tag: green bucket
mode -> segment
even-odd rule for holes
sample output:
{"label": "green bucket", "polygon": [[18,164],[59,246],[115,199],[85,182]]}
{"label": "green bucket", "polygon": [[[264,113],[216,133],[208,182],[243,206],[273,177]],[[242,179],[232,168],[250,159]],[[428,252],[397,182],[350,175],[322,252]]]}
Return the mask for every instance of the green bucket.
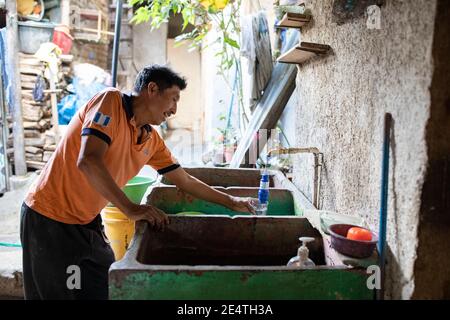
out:
{"label": "green bucket", "polygon": [[137,204],[140,204],[143,197],[149,186],[153,184],[155,180],[151,178],[142,176],[135,176],[135,177],[128,181],[126,185],[122,189],[129,199],[133,202]]}

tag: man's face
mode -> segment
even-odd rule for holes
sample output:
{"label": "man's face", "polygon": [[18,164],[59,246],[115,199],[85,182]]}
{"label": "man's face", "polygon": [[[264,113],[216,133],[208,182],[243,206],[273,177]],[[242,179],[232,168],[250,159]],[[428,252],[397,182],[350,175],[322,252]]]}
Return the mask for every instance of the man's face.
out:
{"label": "man's face", "polygon": [[160,92],[158,85],[152,82],[147,87],[149,110],[149,123],[153,125],[159,125],[177,112],[177,104],[180,98],[180,88],[175,85]]}

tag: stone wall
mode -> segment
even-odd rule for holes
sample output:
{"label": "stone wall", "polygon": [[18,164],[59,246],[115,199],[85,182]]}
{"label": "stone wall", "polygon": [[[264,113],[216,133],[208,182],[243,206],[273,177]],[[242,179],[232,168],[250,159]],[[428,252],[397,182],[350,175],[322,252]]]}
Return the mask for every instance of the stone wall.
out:
{"label": "stone wall", "polygon": [[[109,52],[109,41],[113,42],[113,37],[105,35],[101,37],[100,41],[96,40],[98,37],[96,33],[83,31],[77,29],[73,29],[71,34],[75,37],[70,54],[74,55],[74,60],[78,63],[90,63],[110,72],[110,65],[109,61],[110,57]],[[69,24],[71,28],[79,27],[84,28],[97,29],[97,22],[94,17],[89,19],[85,16],[77,17],[78,10],[89,10],[96,11],[102,14],[103,20],[103,27],[104,31],[109,30],[109,23],[108,18],[110,9],[108,7],[110,0],[97,0],[93,1],[87,0],[69,0],[68,2],[70,18],[69,20]]]}
{"label": "stone wall", "polygon": [[70,54],[74,55],[74,60],[77,63],[89,63],[97,66],[101,68],[110,73],[111,73],[109,66],[109,45],[107,44],[98,43],[82,41],[74,41]]}
{"label": "stone wall", "polygon": [[[421,201],[429,157],[427,146],[431,99],[430,90],[433,77],[433,63],[432,50],[437,0],[398,1],[386,0],[381,7],[381,29],[369,29],[366,24],[367,16],[356,18],[339,25],[333,22],[333,0],[307,0],[306,4],[313,16],[313,22],[302,30],[302,41],[328,44],[334,49],[330,56],[308,62],[298,68],[297,85],[296,146],[317,146],[324,154],[325,165],[322,175],[321,208],[351,215],[362,216],[374,230],[378,230],[381,166],[382,132],[384,113],[391,112],[394,120],[390,164],[388,220],[388,260],[386,285],[387,297],[406,299],[413,297],[414,289],[414,270],[419,242],[418,228],[421,211]],[[295,155],[294,160],[294,183],[311,200],[312,188],[312,155]]]}

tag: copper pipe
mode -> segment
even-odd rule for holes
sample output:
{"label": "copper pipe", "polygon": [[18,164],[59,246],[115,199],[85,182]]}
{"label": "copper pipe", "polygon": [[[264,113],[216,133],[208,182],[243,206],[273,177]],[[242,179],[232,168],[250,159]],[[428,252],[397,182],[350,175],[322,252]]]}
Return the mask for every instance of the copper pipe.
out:
{"label": "copper pipe", "polygon": [[268,157],[275,155],[287,154],[310,153],[314,155],[314,173],[313,196],[313,205],[319,210],[320,204],[320,198],[321,176],[321,171],[323,164],[323,153],[320,152],[318,148],[314,147],[309,147],[307,148],[277,148],[273,149],[268,152]]}

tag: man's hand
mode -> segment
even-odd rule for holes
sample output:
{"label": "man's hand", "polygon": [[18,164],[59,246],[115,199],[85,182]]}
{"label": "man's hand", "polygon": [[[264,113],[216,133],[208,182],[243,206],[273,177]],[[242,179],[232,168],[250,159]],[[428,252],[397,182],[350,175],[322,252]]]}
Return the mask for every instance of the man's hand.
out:
{"label": "man's hand", "polygon": [[234,211],[240,212],[244,212],[253,214],[257,214],[255,212],[257,204],[257,200],[253,198],[247,197],[238,197],[230,196],[231,203],[229,206],[230,209]]}
{"label": "man's hand", "polygon": [[149,205],[133,205],[130,209],[126,210],[125,214],[133,221],[144,220],[148,221],[154,229],[159,231],[163,231],[166,225],[170,223],[169,217],[161,210],[153,206]]}

